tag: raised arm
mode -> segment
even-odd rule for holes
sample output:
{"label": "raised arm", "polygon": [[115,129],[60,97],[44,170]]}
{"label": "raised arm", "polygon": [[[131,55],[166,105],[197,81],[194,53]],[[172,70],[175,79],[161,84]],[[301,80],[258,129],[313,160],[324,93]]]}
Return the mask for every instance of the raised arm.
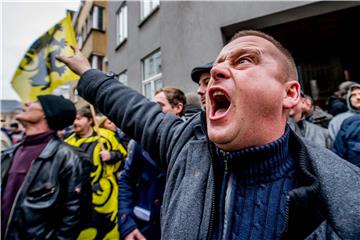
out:
{"label": "raised arm", "polygon": [[108,76],[100,71],[91,68],[89,62],[78,49],[74,49],[75,53],[73,57],[66,57],[62,56],[57,58],[68,66],[73,71],[81,76],[78,86],[79,95],[92,104],[104,114],[129,136],[141,144],[144,149],[148,151],[153,158],[161,160],[163,164],[167,162],[167,155],[170,150],[169,145],[171,137],[174,133],[177,125],[182,124],[182,120],[174,116],[169,114],[165,117],[158,104],[150,101],[141,94],[119,82],[114,76]]}

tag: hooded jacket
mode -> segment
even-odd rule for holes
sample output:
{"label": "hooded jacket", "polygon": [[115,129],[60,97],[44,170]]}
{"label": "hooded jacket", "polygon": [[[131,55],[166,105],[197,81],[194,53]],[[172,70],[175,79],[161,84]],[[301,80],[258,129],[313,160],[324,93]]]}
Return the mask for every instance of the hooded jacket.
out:
{"label": "hooded jacket", "polygon": [[360,113],[360,109],[357,109],[353,107],[350,100],[353,89],[358,88],[360,88],[360,84],[353,84],[349,89],[346,100],[347,101],[348,111],[337,115],[331,120],[328,127],[329,131],[330,138],[333,144],[334,140],[335,141],[337,133],[338,133],[342,124],[345,119],[354,115]]}
{"label": "hooded jacket", "polygon": [[[213,238],[214,220],[217,215],[216,209],[219,203],[219,195],[218,162],[214,160],[214,144],[209,141],[206,134],[205,118],[203,113],[197,114],[185,123],[171,114],[164,115],[158,105],[147,100],[144,96],[125,86],[111,76],[107,76],[96,70],[89,70],[82,75],[78,87],[79,94],[98,108],[128,134],[140,143],[149,152],[153,159],[159,159],[162,166],[167,168],[167,179],[161,215],[162,239],[209,239]],[[289,206],[286,229],[283,234],[283,239],[358,239],[360,235],[360,169],[338,157],[333,153],[323,148],[301,140],[295,134],[291,133],[289,148],[298,166],[300,187],[290,191]]]}

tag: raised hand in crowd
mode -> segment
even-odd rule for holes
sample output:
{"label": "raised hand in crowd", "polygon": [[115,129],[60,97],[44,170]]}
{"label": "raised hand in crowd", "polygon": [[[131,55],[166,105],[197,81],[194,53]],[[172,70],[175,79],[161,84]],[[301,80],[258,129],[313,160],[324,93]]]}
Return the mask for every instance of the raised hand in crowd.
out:
{"label": "raised hand in crowd", "polygon": [[87,58],[83,55],[79,49],[73,46],[70,47],[74,50],[74,54],[72,57],[62,56],[56,56],[56,59],[62,62],[68,66],[73,72],[79,75],[81,75],[88,70],[91,69],[91,66]]}

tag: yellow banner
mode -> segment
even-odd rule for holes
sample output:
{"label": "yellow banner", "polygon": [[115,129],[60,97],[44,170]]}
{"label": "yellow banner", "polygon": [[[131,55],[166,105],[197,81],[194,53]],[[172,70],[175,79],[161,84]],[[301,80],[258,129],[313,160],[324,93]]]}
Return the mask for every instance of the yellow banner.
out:
{"label": "yellow banner", "polygon": [[54,56],[61,55],[69,56],[73,54],[70,45],[76,46],[76,42],[74,30],[71,21],[70,15],[68,15],[34,42],[26,53],[24,57],[21,61],[12,79],[11,84],[22,100],[24,102],[36,100],[37,96],[51,93],[56,88],[65,82],[73,80],[77,80],[80,77],[74,73],[62,63],[56,60]]}

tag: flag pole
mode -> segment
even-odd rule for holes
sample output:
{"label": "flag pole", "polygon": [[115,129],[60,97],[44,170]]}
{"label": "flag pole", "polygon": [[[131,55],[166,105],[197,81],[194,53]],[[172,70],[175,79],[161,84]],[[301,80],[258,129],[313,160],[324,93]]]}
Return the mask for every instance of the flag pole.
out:
{"label": "flag pole", "polygon": [[[96,115],[94,107],[91,103],[90,105],[90,109],[92,116],[94,120],[95,130],[96,135],[98,136],[98,140],[97,140],[100,145],[101,150],[104,151],[105,149],[103,143],[101,142],[99,130],[99,125],[97,121],[96,120]],[[112,174],[112,172],[108,170],[108,168],[103,169],[105,170],[105,175],[108,176]],[[111,166],[111,168],[114,168],[114,166]]]}
{"label": "flag pole", "polygon": [[90,109],[92,116],[92,117],[94,121],[95,128],[95,132],[98,137],[98,141],[100,145],[102,151],[106,150],[105,149],[103,144],[100,139],[99,129],[99,125],[97,121],[96,122],[96,117],[95,110],[93,106],[93,105],[90,104]]}

